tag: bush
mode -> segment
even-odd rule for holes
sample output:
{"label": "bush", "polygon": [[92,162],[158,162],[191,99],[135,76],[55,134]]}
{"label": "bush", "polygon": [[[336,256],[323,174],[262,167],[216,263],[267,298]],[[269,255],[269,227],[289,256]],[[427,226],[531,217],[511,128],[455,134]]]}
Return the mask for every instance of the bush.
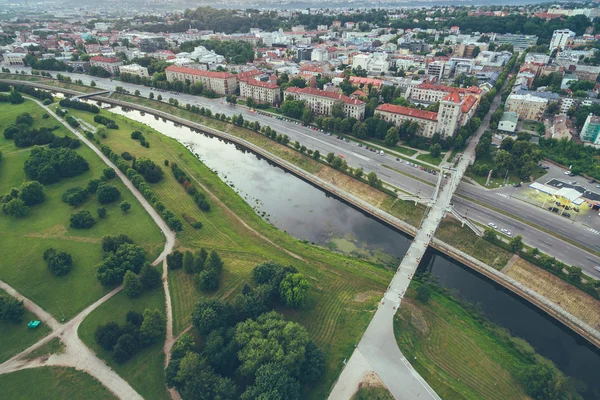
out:
{"label": "bush", "polygon": [[116,344],[119,338],[123,333],[123,331],[117,323],[113,321],[102,325],[97,326],[94,335],[96,341],[103,349],[108,351],[112,351]]}
{"label": "bush", "polygon": [[70,216],[70,227],[77,229],[88,229],[92,227],[96,222],[92,215],[88,210],[82,210]]}
{"label": "bush", "polygon": [[11,296],[5,295],[7,296],[0,296],[0,321],[10,322],[17,323],[21,321],[25,310],[23,306],[23,301],[20,301],[15,298]]}
{"label": "bush", "polygon": [[100,112],[100,109],[95,105],[79,101],[75,101],[68,99],[63,99],[58,103],[62,107],[72,108],[74,109],[81,110],[97,114]]}
{"label": "bush", "polygon": [[113,179],[116,175],[116,171],[112,168],[106,168],[103,170],[103,174],[106,179]]}
{"label": "bush", "polygon": [[117,200],[120,196],[120,192],[118,188],[111,184],[103,183],[98,186],[96,193],[97,200],[102,204],[106,204]]}
{"label": "bush", "polygon": [[200,290],[205,291],[213,291],[217,289],[219,285],[220,277],[218,271],[210,269],[212,270],[206,270],[199,273],[198,278],[198,283]]}
{"label": "bush", "polygon": [[43,187],[39,182],[35,181],[24,182],[20,187],[19,192],[19,198],[28,206],[39,204],[43,202],[45,198]]}
{"label": "bush", "polygon": [[71,255],[65,252],[57,252],[54,248],[49,248],[44,252],[43,257],[47,264],[52,274],[56,276],[63,276],[70,272],[72,268],[72,259]]}
{"label": "bush", "polygon": [[7,202],[2,204],[2,210],[4,214],[18,218],[22,218],[28,214],[29,209],[21,199],[14,198]]}
{"label": "bush", "polygon": [[96,193],[97,189],[102,182],[102,180],[98,179],[90,179],[92,180],[88,181],[87,190],[90,194],[95,193]]}
{"label": "bush", "polygon": [[53,149],[48,149],[40,147],[32,149],[29,157],[25,162],[24,169],[26,174],[30,179],[38,181],[43,184],[49,184],[57,182],[63,178],[77,176],[89,170],[89,165],[86,160],[73,150],[65,148]]}
{"label": "bush", "polygon": [[155,163],[151,160],[147,158],[142,157],[136,161],[133,167],[136,171],[140,173],[149,183],[156,183],[160,181],[163,177],[163,172],[161,168]]}
{"label": "bush", "polygon": [[167,256],[167,264],[169,268],[173,270],[182,268],[183,264],[183,253],[179,252],[180,251],[176,250],[175,251],[168,255]]}
{"label": "bush", "polygon": [[104,219],[107,215],[107,211],[106,207],[99,207],[97,210],[97,215],[100,219]]}
{"label": "bush", "polygon": [[121,155],[121,156],[124,160],[129,161],[133,159],[133,156],[128,152],[123,152]]}
{"label": "bush", "polygon": [[136,274],[131,271],[127,271],[124,276],[123,283],[124,291],[129,298],[134,298],[139,296],[142,292],[142,286],[139,278]]}
{"label": "bush", "polygon": [[115,121],[100,115],[95,115],[94,120],[95,122],[103,125],[110,129],[119,129],[118,125],[115,122]]}
{"label": "bush", "polygon": [[153,266],[149,263],[145,263],[141,270],[140,277],[140,282],[142,286],[145,290],[153,289],[159,287],[162,282],[162,274],[158,268]]}
{"label": "bush", "polygon": [[22,113],[16,117],[16,125],[23,124],[30,126],[32,125],[34,121],[32,116],[28,113]]}
{"label": "bush", "polygon": [[80,187],[73,187],[66,190],[62,197],[62,201],[72,206],[77,206],[84,203],[87,199],[88,194],[89,194],[88,190],[84,189]]}
{"label": "bush", "polygon": [[41,103],[46,106],[52,104],[52,101],[50,99],[46,99]]}
{"label": "bush", "polygon": [[137,344],[135,338],[130,334],[125,334],[120,336],[116,343],[114,347],[113,355],[113,359],[118,363],[123,363],[132,357],[136,353],[137,349]]}

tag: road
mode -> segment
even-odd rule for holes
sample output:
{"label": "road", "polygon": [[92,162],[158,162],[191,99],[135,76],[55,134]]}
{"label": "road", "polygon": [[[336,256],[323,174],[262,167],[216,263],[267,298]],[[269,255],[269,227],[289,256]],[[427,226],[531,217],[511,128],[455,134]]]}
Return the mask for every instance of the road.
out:
{"label": "road", "polygon": [[[491,190],[462,181],[453,199],[453,203],[462,214],[467,211],[468,217],[484,225],[492,222],[513,232],[522,235],[526,244],[539,249],[570,265],[578,265],[589,275],[600,278],[600,273],[593,268],[600,264],[600,258],[546,232],[552,232],[600,253],[600,235],[593,232],[600,232],[600,218],[596,215],[584,221],[585,225],[580,221],[566,224],[563,219],[547,211],[514,198],[498,195],[502,190]],[[383,156],[357,146],[354,142],[348,143],[303,126],[257,113],[252,113],[245,107],[224,104],[224,99],[212,99],[184,94],[173,94],[169,92],[159,92],[155,89],[108,79],[73,73],[62,73],[74,79],[81,79],[86,85],[95,80],[98,89],[114,90],[119,85],[132,92],[139,90],[142,96],[146,96],[151,92],[162,95],[164,101],[174,97],[181,104],[189,104],[210,108],[213,113],[223,113],[227,115],[240,114],[250,121],[256,120],[263,126],[268,125],[279,132],[287,134],[293,142],[297,140],[309,148],[319,150],[321,154],[333,153],[343,155],[350,166],[363,168],[366,173],[373,171],[386,182],[408,193],[418,193],[422,197],[431,197],[436,176],[411,166],[389,154]],[[533,223],[546,231],[540,230],[522,221]],[[497,96],[492,107],[496,107],[500,101],[500,96]],[[504,213],[494,212],[492,208],[502,210]],[[397,172],[389,167],[402,172]]]}

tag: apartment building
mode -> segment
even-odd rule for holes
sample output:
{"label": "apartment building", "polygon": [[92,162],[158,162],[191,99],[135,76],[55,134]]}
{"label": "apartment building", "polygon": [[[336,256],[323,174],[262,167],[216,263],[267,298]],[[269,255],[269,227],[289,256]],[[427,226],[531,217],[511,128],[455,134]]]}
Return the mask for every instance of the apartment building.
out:
{"label": "apartment building", "polygon": [[164,70],[166,71],[167,81],[172,82],[176,80],[183,81],[188,80],[192,83],[201,82],[205,89],[212,90],[217,94],[224,95],[234,94],[237,88],[237,80],[236,75],[228,72],[216,72],[176,66],[170,66]]}
{"label": "apartment building", "polygon": [[142,78],[145,77],[149,77],[148,69],[137,64],[133,64],[129,65],[123,65],[119,67],[120,74],[124,73],[138,76]]}
{"label": "apartment building", "polygon": [[265,82],[250,78],[246,80],[240,80],[239,84],[240,92],[240,97],[243,99],[251,98],[257,102],[262,103],[267,103],[275,105],[279,104],[281,102],[280,87],[276,84],[272,82]]}
{"label": "apartment building", "polygon": [[462,98],[457,89],[445,95],[440,102],[439,112],[432,112],[387,104],[383,104],[376,109],[375,114],[397,126],[406,120],[416,121],[419,125],[419,134],[426,137],[431,137],[434,133],[439,133],[442,138],[453,137],[462,126],[467,124],[474,115],[476,111],[478,102],[478,98],[471,94],[467,95]]}
{"label": "apartment building", "polygon": [[529,94],[525,95],[511,94],[507,99],[505,106],[505,112],[516,112],[521,120],[530,120],[541,121],[545,110],[548,103],[548,99],[535,96]]}
{"label": "apartment building", "polygon": [[560,30],[555,30],[552,37],[549,48],[551,53],[556,48],[564,49],[570,39],[574,38],[576,34],[572,31],[568,29],[562,29]]}
{"label": "apartment building", "polygon": [[115,76],[119,72],[119,68],[124,64],[119,58],[115,57],[111,57],[95,56],[90,59],[90,65],[102,68]]}
{"label": "apartment building", "polygon": [[481,96],[482,90],[475,86],[467,88],[457,88],[440,85],[436,85],[427,83],[422,83],[418,85],[409,87],[406,94],[407,99],[417,102],[428,103],[433,103],[441,101],[447,94],[457,92],[461,99],[468,95],[476,96],[478,102]]}
{"label": "apartment building", "polygon": [[396,126],[400,126],[405,121],[417,122],[419,126],[418,134],[425,137],[431,137],[435,134],[437,127],[437,121],[438,113],[411,108],[390,104],[382,104],[376,108],[375,115],[386,121],[390,122]]}
{"label": "apartment building", "polygon": [[526,49],[531,46],[536,46],[538,39],[538,37],[534,35],[523,35],[506,34],[502,35],[496,35],[495,40],[499,45],[506,44],[512,44],[515,51],[522,51]]}
{"label": "apartment building", "polygon": [[388,72],[390,67],[390,63],[387,59],[387,53],[372,53],[370,54],[358,54],[353,57],[352,62],[352,68],[356,68],[360,67],[364,70],[370,72],[378,74]]}
{"label": "apartment building", "polygon": [[596,145],[600,145],[600,117],[590,114],[587,118],[581,131],[580,137],[583,142],[590,143]]}
{"label": "apartment building", "polygon": [[353,117],[360,121],[364,118],[365,108],[365,103],[358,99],[354,99],[344,95],[333,92],[310,88],[301,88],[291,87],[285,90],[285,99],[290,97],[296,100],[304,101],[311,109],[314,114],[331,116],[333,104],[342,104],[344,114],[348,117]]}

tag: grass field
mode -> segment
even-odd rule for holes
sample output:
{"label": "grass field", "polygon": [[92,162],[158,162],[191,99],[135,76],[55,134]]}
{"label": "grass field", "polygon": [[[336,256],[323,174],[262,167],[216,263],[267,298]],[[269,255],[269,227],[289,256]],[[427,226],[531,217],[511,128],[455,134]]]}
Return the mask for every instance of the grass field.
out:
{"label": "grass field", "polygon": [[[192,113],[182,108],[177,108],[163,102],[133,96],[114,93],[113,97],[120,100],[132,102],[166,112],[237,136],[248,141],[297,166],[310,173],[314,174],[337,186],[341,182],[351,182],[344,189],[370,203],[409,223],[410,215],[408,208],[413,206],[408,201],[405,207],[396,206],[393,210],[385,207],[392,202],[387,201],[391,196],[349,177],[342,173],[299,153],[291,148],[280,144],[256,132]],[[423,209],[418,207],[416,211],[423,216]]]}
{"label": "grass field", "polygon": [[[69,228],[69,216],[80,209],[88,209],[96,216],[96,210],[100,205],[93,195],[79,207],[72,207],[61,201],[61,197],[66,189],[76,186],[85,186],[90,179],[99,177],[106,166],[92,150],[83,145],[76,151],[88,161],[91,169],[83,174],[43,187],[47,198],[42,204],[32,207],[28,216],[19,220],[0,214],[0,252],[4,255],[0,260],[0,278],[59,319],[62,318],[61,308],[67,320],[108,291],[95,279],[96,266],[101,260],[100,240],[104,235],[125,233],[148,251],[148,260],[153,260],[160,252],[164,244],[164,236],[130,191],[116,178],[111,181],[122,191],[120,200],[107,206],[108,216],[98,221],[91,229],[77,230]],[[0,148],[3,154],[0,164],[0,194],[4,194],[26,181],[23,165],[32,149],[19,149],[10,141],[0,135]],[[34,128],[55,126],[60,124],[54,118],[42,119],[43,109],[29,100],[19,105],[0,104],[0,111],[3,117],[0,121],[0,131],[13,122],[19,113],[28,112],[34,117]],[[44,250],[51,247],[70,253],[73,258],[73,269],[67,276],[55,277],[50,273],[42,257]],[[126,199],[133,205],[128,215],[121,212],[117,203]],[[54,133],[60,136],[72,134],[62,126]]]}
{"label": "grass field", "polygon": [[[42,324],[35,329],[28,329],[27,325],[29,321],[39,319],[32,313],[26,310],[21,323],[15,323],[4,321],[0,323],[0,348],[0,363],[2,363],[35,343],[51,331],[46,325]],[[0,290],[0,295],[7,295],[5,291]]]}
{"label": "grass field", "polygon": [[435,165],[438,167],[446,153],[442,153],[439,157],[434,157],[429,153],[424,153],[426,154],[421,154],[417,156],[417,159],[430,164]]}
{"label": "grass field", "polygon": [[[286,316],[303,324],[308,330],[312,338],[324,349],[327,358],[328,372],[322,383],[311,392],[311,398],[324,398],[342,366],[343,359],[349,357],[370,319],[379,297],[387,285],[392,275],[391,271],[364,261],[343,256],[337,253],[301,242],[265,223],[246,202],[179,143],[127,118],[112,114],[110,118],[116,121],[120,129],[110,131],[105,143],[118,153],[126,151],[137,157],[149,157],[162,166],[165,159],[177,163],[202,185],[202,190],[208,193],[211,210],[207,213],[201,212],[167,169],[163,180],[151,186],[158,198],[178,215],[186,214],[204,223],[203,229],[195,230],[185,224],[183,231],[178,233],[179,249],[197,250],[201,247],[217,250],[225,264],[221,288],[213,296],[229,297],[237,293],[249,278],[251,269],[258,263],[271,260],[294,265],[307,276],[312,284],[313,301],[304,309],[295,311],[281,310]],[[188,326],[191,313],[196,302],[202,295],[195,286],[193,277],[180,271],[170,272],[169,278],[173,305],[175,334],[179,333]],[[145,148],[129,138],[132,130],[141,130],[146,138],[151,143],[150,148]],[[78,111],[78,116],[91,122],[92,116]]]}
{"label": "grass field", "polygon": [[435,236],[446,243],[451,245],[492,267],[499,270],[503,268],[512,256],[509,252],[493,244],[478,236],[466,226],[462,228],[460,222],[451,218],[445,218],[440,224]]}
{"label": "grass field", "polygon": [[446,400],[471,399],[501,400],[527,398],[522,387],[516,379],[516,374],[524,362],[523,356],[499,338],[500,330],[484,324],[474,317],[455,301],[434,291],[428,303],[424,304],[415,298],[415,286],[419,284],[413,281],[394,320],[394,328],[397,341],[402,352],[420,374],[432,387],[440,397]]}
{"label": "grass field", "polygon": [[60,354],[64,352],[65,346],[57,336],[28,354],[24,359],[32,360],[42,356],[47,356],[54,354]]}
{"label": "grass field", "polygon": [[0,375],[0,388],[2,388],[2,398],[13,400],[30,400],[34,399],[47,400],[79,399],[94,400],[113,400],[118,399],[110,391],[88,374],[72,368],[56,367],[41,367],[43,368],[27,369],[8,374]]}
{"label": "grass field", "polygon": [[124,324],[127,311],[134,311],[142,313],[147,307],[151,309],[158,308],[164,315],[165,305],[165,300],[162,288],[157,288],[152,291],[143,293],[140,297],[133,299],[128,298],[123,291],[119,293],[92,312],[83,322],[79,328],[78,334],[85,344],[90,348],[122,377],[142,396],[146,399],[169,399],[165,386],[163,342],[158,343],[142,350],[131,359],[122,364],[118,364],[112,360],[110,353],[104,350],[97,345],[94,338],[94,333],[97,326],[112,321]]}
{"label": "grass field", "polygon": [[512,266],[507,275],[517,280],[566,310],[596,329],[600,329],[600,302],[578,288],[554,275],[534,265],[523,259],[519,258],[516,263]]}

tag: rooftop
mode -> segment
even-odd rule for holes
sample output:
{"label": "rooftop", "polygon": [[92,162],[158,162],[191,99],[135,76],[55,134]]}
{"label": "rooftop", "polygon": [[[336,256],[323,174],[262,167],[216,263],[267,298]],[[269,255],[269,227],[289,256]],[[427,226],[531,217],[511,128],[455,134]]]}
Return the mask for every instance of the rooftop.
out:
{"label": "rooftop", "polygon": [[501,122],[503,121],[512,122],[516,124],[518,121],[518,114],[515,112],[504,112],[500,120]]}
{"label": "rooftop", "polygon": [[318,89],[308,88],[304,88],[290,87],[284,92],[289,93],[299,93],[306,94],[323,97],[327,97],[333,99],[340,100],[347,104],[359,105],[363,105],[365,103],[360,100],[351,98],[345,95]]}
{"label": "rooftop", "polygon": [[250,78],[250,79],[245,80],[248,85],[254,86],[271,89],[276,89],[280,87],[276,84],[272,82],[265,82]]}
{"label": "rooftop", "polygon": [[211,78],[215,78],[224,79],[233,78],[237,77],[233,74],[228,72],[218,72],[202,70],[195,69],[191,68],[176,66],[170,66],[165,69],[165,71],[176,73],[189,74],[199,76],[203,76]]}
{"label": "rooftop", "polygon": [[437,121],[438,114],[434,112],[421,110],[407,107],[390,104],[383,104],[376,108],[377,111],[387,112],[409,116],[416,118],[425,119],[433,121]]}

